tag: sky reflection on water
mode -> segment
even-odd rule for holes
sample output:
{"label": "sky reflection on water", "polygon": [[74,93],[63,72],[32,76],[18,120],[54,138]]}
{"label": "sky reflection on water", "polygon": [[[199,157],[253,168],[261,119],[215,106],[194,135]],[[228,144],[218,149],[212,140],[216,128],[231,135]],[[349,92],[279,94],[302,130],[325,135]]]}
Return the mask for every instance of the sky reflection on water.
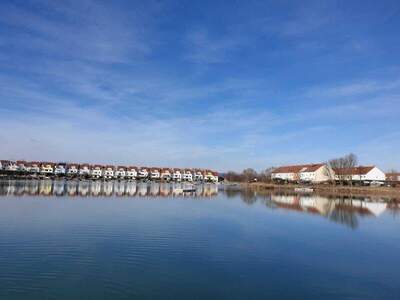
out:
{"label": "sky reflection on water", "polygon": [[104,184],[77,182],[68,184],[26,181],[0,183],[0,295],[0,299],[155,299],[183,299],[204,298],[237,299],[397,299],[400,295],[399,277],[400,229],[398,201],[385,202],[381,199],[329,198],[312,195],[258,194],[253,191],[226,189],[213,185],[197,186],[201,193],[173,193],[175,184],[109,183]]}

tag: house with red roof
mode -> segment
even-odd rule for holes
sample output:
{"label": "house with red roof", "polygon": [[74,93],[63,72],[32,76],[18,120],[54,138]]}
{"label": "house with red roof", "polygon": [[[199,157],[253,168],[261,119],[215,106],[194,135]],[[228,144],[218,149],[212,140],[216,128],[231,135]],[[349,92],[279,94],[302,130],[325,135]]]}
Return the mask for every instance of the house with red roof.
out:
{"label": "house with red roof", "polygon": [[317,183],[329,181],[334,179],[334,171],[330,167],[325,164],[321,163],[316,163],[314,164],[308,164],[296,165],[282,166],[274,170],[271,174],[271,178],[276,181],[301,182],[310,182]]}
{"label": "house with red roof", "polygon": [[380,181],[382,182],[386,180],[386,176],[385,173],[375,166],[357,166],[359,167],[343,168],[338,168],[334,169],[335,175],[335,179],[339,181],[376,181]]}

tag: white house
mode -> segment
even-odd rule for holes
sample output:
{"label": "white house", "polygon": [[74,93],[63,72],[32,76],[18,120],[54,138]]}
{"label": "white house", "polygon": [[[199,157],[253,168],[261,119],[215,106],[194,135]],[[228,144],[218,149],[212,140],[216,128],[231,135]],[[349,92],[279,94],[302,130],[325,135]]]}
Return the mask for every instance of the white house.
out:
{"label": "white house", "polygon": [[93,165],[91,168],[90,172],[90,176],[95,179],[98,179],[102,177],[103,173],[103,166],[99,165]]}
{"label": "white house", "polygon": [[70,163],[72,164],[67,164],[67,175],[72,176],[74,176],[78,174],[78,164]]}
{"label": "white house", "polygon": [[124,179],[126,175],[126,167],[122,166],[118,166],[115,172],[114,173],[114,177],[118,179]]}
{"label": "white house", "polygon": [[145,179],[147,178],[149,174],[148,173],[148,169],[146,167],[142,167],[141,169],[140,167],[137,177],[140,179]]}
{"label": "white house", "polygon": [[10,171],[10,172],[17,171],[18,169],[18,167],[16,163],[12,161],[6,160],[2,160],[1,162],[2,168],[3,170]]}
{"label": "white house", "polygon": [[66,174],[66,165],[63,163],[59,163],[55,165],[54,172],[55,175],[61,176]]}
{"label": "white house", "polygon": [[386,176],[385,173],[375,166],[358,166],[358,167],[335,169],[334,168],[335,174],[335,180],[342,181],[366,181],[364,182],[378,181],[382,182],[386,180]]}
{"label": "white house", "polygon": [[171,179],[171,173],[169,169],[168,168],[164,168],[161,170],[161,174],[160,175],[162,180],[163,180],[167,181]]}
{"label": "white house", "polygon": [[194,180],[197,181],[202,181],[204,178],[203,174],[201,170],[195,170],[194,175]]}
{"label": "white house", "polygon": [[90,176],[91,172],[91,168],[89,164],[80,164],[79,169],[79,175],[82,176]]}
{"label": "white house", "polygon": [[218,182],[218,173],[214,172],[210,170],[205,170],[204,173],[204,181],[209,182],[214,182],[214,183]]}
{"label": "white house", "polygon": [[28,165],[26,161],[25,161],[20,160],[16,162],[17,168],[18,171],[21,172],[27,172],[28,170]]}
{"label": "white house", "polygon": [[160,176],[160,172],[158,168],[152,168],[150,174],[150,178],[154,180],[156,180],[160,179],[161,175]]}
{"label": "white house", "polygon": [[334,171],[330,167],[325,164],[319,163],[315,164],[295,165],[286,166],[282,166],[276,169],[271,173],[271,177],[273,180],[292,181],[314,182],[315,183],[328,181],[334,179]]}
{"label": "white house", "polygon": [[110,179],[114,177],[114,166],[110,165],[109,165],[105,167],[104,170],[103,174],[104,178],[109,179]]}
{"label": "white house", "polygon": [[43,162],[41,165],[40,169],[40,173],[43,174],[48,175],[53,174],[54,170],[54,166],[53,163],[49,162]]}
{"label": "white house", "polygon": [[183,180],[185,181],[192,182],[193,180],[193,175],[191,170],[187,169],[185,169],[183,173]]}
{"label": "white house", "polygon": [[172,179],[176,181],[181,181],[182,179],[182,175],[180,170],[179,169],[175,169],[173,170]]}
{"label": "white house", "polygon": [[137,175],[137,171],[136,167],[131,166],[127,168],[126,174],[126,178],[131,179],[136,179]]}

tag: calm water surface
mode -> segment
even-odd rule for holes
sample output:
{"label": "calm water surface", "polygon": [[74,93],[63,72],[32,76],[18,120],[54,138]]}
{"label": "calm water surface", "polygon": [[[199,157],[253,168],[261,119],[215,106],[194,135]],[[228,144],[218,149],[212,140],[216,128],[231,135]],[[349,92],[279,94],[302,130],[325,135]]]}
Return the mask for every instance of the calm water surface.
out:
{"label": "calm water surface", "polygon": [[194,193],[182,193],[182,184],[153,184],[129,182],[98,182],[6,181],[0,183],[0,299],[271,299],[400,299],[400,225],[399,202],[382,203],[381,199],[327,198],[308,195],[258,195],[254,192],[226,189],[213,185],[197,186]]}

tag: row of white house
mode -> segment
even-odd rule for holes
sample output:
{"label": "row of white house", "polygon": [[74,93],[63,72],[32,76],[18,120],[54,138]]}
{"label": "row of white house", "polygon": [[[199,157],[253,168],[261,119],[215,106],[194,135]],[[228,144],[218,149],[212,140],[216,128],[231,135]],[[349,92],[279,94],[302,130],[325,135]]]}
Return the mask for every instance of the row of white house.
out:
{"label": "row of white house", "polygon": [[80,164],[70,163],[34,162],[18,161],[0,160],[0,169],[8,172],[37,174],[74,177],[78,176],[83,177],[88,177],[96,179],[104,178],[105,179],[143,179],[184,181],[197,181],[218,182],[218,173],[211,170],[194,169],[167,168],[126,166],[100,165]]}
{"label": "row of white house", "polygon": [[282,166],[274,170],[271,174],[271,178],[274,180],[293,182],[309,182],[318,183],[335,180],[338,181],[360,181],[370,182],[375,181],[382,182],[386,180],[386,176],[385,173],[375,166],[361,166],[349,168],[336,169],[332,169],[329,165],[321,163],[316,164],[294,165],[286,166]]}

